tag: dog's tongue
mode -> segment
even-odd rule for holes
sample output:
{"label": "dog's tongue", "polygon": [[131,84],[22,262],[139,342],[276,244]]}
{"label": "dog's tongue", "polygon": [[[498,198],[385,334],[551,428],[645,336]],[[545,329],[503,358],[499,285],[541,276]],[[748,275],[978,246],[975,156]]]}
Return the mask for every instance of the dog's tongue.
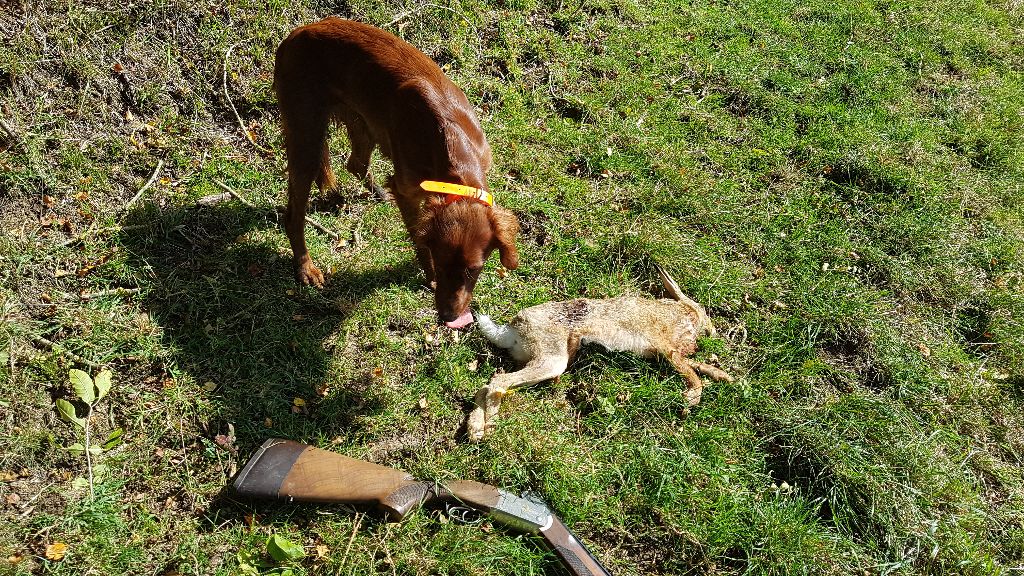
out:
{"label": "dog's tongue", "polygon": [[468,307],[465,312],[453,321],[448,321],[444,323],[447,327],[454,329],[460,329],[472,323],[473,321],[473,317]]}

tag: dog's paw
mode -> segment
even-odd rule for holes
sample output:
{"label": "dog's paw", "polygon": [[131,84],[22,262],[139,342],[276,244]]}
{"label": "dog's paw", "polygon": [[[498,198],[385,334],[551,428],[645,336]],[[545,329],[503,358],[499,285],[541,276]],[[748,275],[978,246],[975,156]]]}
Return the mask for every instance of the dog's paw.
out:
{"label": "dog's paw", "polygon": [[299,261],[296,265],[296,279],[300,284],[313,286],[317,288],[323,288],[325,279],[323,273],[312,262],[307,256],[306,258]]}

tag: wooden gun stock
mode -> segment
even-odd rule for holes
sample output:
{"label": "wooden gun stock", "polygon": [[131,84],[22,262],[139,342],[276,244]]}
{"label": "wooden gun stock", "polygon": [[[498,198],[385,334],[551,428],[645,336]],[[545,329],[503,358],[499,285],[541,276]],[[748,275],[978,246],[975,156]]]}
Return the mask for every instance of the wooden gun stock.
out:
{"label": "wooden gun stock", "polygon": [[454,481],[443,485],[427,481],[418,481],[405,472],[359,460],[287,440],[271,439],[265,442],[233,481],[236,492],[244,496],[307,502],[340,503],[376,506],[386,514],[389,520],[398,521],[419,506],[429,504],[471,508],[488,515],[495,521],[520,531],[539,534],[567,568],[576,576],[609,576],[608,572],[543,504],[517,496],[495,487],[471,481]]}

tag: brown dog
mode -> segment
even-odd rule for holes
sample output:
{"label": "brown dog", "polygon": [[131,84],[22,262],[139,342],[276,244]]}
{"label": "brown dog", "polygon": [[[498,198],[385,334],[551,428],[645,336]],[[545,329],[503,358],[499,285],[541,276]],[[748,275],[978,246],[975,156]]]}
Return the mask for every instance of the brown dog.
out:
{"label": "brown dog", "polygon": [[[432,60],[403,40],[375,27],[334,17],[295,29],[277,49],[273,85],[279,101],[288,163],[288,204],[285,226],[293,252],[297,281],[321,287],[325,277],[310,259],[304,238],[304,222],[311,185],[314,179],[322,192],[332,189],[335,184],[327,142],[329,124],[333,121],[345,124],[352,148],[345,168],[374,189],[368,174],[371,154],[376,146],[394,164],[394,175],[388,182],[429,284],[434,284],[436,308],[442,321],[456,329],[473,321],[468,306],[480,271],[492,251],[498,248],[502,265],[512,270],[519,264],[515,241],[520,226],[512,212],[491,205],[485,175],[491,164],[491,152],[475,114],[464,93],[448,79]],[[426,188],[445,192],[427,192]]]}

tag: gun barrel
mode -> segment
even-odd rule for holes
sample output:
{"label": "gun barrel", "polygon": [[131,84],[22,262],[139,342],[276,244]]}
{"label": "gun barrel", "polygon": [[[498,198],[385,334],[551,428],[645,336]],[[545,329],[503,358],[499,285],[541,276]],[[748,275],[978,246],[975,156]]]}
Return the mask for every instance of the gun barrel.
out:
{"label": "gun barrel", "polygon": [[557,516],[552,516],[552,524],[540,533],[548,546],[560,560],[565,567],[575,576],[610,576],[610,573],[600,562],[572,533]]}

